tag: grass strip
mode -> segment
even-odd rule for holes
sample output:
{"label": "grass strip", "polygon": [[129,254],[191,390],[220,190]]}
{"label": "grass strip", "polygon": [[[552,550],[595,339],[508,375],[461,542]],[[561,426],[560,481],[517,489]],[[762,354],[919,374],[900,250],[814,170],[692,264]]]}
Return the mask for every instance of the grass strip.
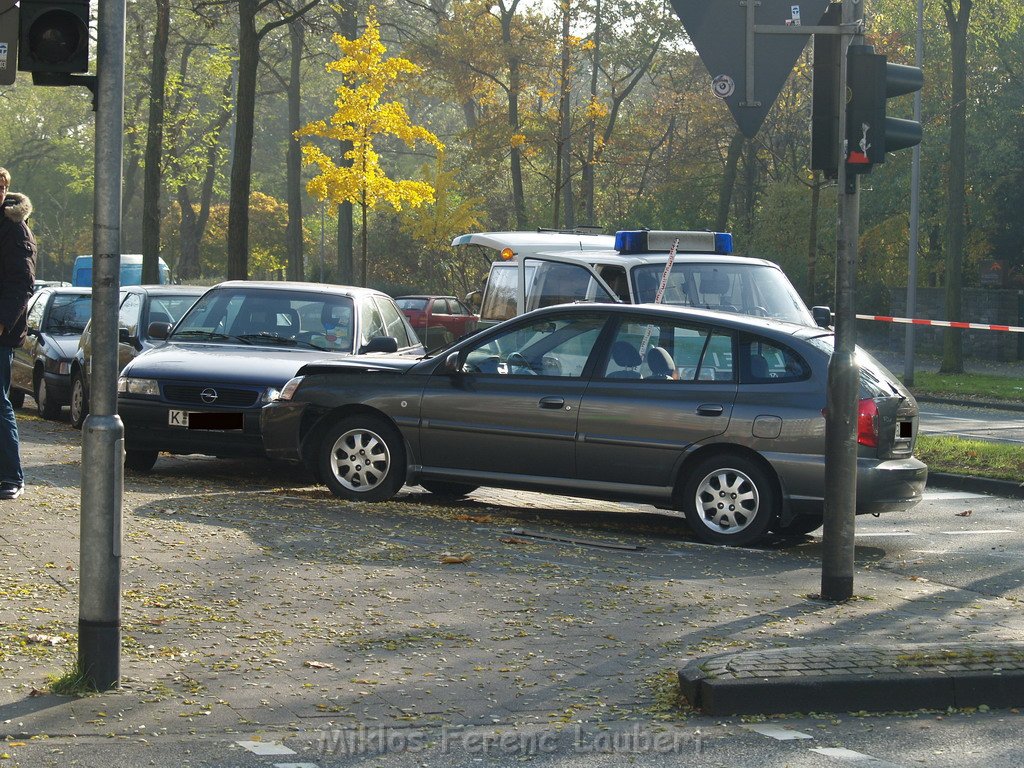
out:
{"label": "grass strip", "polygon": [[930,472],[938,472],[985,477],[1021,482],[1024,477],[1024,450],[1018,445],[1012,444],[963,439],[958,437],[919,435],[914,454],[927,464]]}

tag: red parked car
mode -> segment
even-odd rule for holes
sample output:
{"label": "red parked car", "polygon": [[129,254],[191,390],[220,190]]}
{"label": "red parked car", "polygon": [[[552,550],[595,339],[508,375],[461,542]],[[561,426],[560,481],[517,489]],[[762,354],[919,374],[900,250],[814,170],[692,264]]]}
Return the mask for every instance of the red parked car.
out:
{"label": "red parked car", "polygon": [[478,318],[460,299],[450,296],[409,295],[395,298],[397,305],[423,340],[426,347],[431,348],[450,342],[477,329]]}

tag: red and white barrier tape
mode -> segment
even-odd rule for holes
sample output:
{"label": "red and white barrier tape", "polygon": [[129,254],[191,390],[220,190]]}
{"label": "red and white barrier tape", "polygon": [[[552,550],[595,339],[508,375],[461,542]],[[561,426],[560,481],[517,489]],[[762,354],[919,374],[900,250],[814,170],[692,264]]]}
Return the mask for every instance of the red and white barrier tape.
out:
{"label": "red and white barrier tape", "polygon": [[1024,327],[994,324],[983,324],[962,322],[921,319],[857,314],[856,318],[862,320],[869,320],[917,325],[947,327],[965,329],[1004,331],[1018,333],[1024,333]]}

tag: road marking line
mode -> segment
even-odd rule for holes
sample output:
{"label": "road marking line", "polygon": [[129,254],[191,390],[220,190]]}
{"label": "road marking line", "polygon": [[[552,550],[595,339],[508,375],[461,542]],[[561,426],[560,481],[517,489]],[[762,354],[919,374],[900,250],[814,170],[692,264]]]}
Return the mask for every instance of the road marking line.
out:
{"label": "road marking line", "polygon": [[303,763],[274,763],[272,768],[320,768],[316,763],[301,762]]}
{"label": "road marking line", "polygon": [[237,741],[236,744],[257,755],[287,755],[296,754],[295,751],[285,746],[280,742],[248,741]]}
{"label": "road marking line", "polygon": [[1017,533],[1013,530],[999,529],[993,529],[991,530],[972,530],[950,531],[941,531],[942,534],[947,535],[973,535],[1006,534]]}
{"label": "road marking line", "polygon": [[914,536],[915,533],[908,531],[904,532],[863,532],[855,533],[855,537],[899,537]]}
{"label": "road marking line", "polygon": [[762,725],[753,724],[741,726],[751,731],[782,741],[802,739],[813,739],[812,735],[772,725]]}
{"label": "road marking line", "polygon": [[818,747],[816,748],[811,748],[810,751],[841,760],[852,762],[866,763],[877,768],[899,768],[895,764],[887,762],[866,754],[843,748],[836,748]]}

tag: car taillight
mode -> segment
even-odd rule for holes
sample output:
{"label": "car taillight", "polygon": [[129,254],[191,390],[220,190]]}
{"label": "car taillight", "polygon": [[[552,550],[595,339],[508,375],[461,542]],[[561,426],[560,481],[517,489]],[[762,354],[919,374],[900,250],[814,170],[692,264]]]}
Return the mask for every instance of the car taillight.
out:
{"label": "car taillight", "polygon": [[858,444],[872,448],[878,448],[878,408],[873,398],[864,398],[859,401],[858,408],[858,423],[857,438]]}

